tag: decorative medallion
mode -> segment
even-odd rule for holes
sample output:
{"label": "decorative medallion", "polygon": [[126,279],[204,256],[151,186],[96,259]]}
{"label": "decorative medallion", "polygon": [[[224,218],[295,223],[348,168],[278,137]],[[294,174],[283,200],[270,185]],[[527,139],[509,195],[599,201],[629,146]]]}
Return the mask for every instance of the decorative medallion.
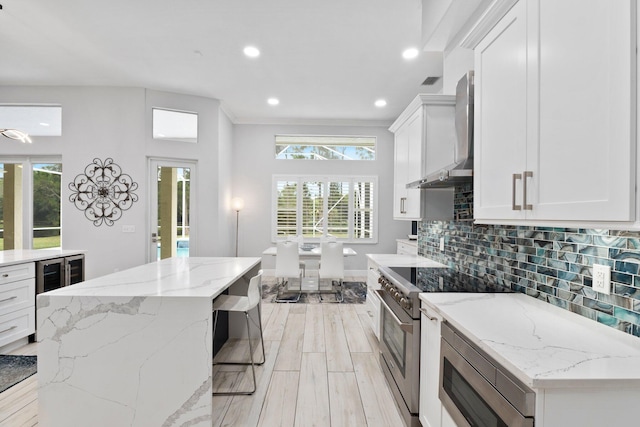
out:
{"label": "decorative medallion", "polygon": [[78,209],[84,211],[85,217],[91,221],[96,227],[105,224],[110,227],[122,216],[122,212],[129,209],[139,198],[134,192],[139,187],[128,174],[123,174],[120,166],[114,163],[112,158],[108,158],[103,161],[95,157],[92,163],[85,167],[84,173],[76,176],[73,182],[69,184],[69,188],[72,192],[69,199]]}

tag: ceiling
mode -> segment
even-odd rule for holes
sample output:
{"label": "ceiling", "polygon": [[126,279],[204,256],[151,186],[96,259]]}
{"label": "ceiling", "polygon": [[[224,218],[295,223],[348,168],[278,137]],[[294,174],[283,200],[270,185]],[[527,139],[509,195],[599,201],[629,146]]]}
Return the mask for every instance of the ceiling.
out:
{"label": "ceiling", "polygon": [[[220,99],[235,123],[366,122],[388,124],[397,117],[418,92],[440,92],[442,79],[434,86],[421,86],[427,76],[442,76],[442,54],[421,52],[414,60],[403,60],[402,51],[409,47],[419,47],[421,40],[421,0],[115,0],[106,2],[79,0],[0,0],[3,7],[0,11],[0,85],[93,85],[141,87]],[[257,58],[247,58],[242,51],[246,45],[257,46],[262,54]],[[374,107],[374,100],[384,98],[388,104],[383,108]],[[268,97],[277,97],[281,103],[275,107],[267,104]]]}

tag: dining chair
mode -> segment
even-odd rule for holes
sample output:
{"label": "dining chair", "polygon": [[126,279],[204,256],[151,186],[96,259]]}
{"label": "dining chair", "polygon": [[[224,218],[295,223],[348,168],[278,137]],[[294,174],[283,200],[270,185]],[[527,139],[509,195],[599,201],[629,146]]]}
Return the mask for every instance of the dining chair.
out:
{"label": "dining chair", "polygon": [[[241,312],[245,315],[249,348],[250,362],[213,362],[213,365],[251,365],[253,381],[253,390],[249,391],[219,392],[213,392],[212,395],[250,395],[254,393],[257,386],[255,370],[255,365],[262,365],[265,361],[265,354],[260,304],[261,296],[261,282],[262,270],[260,270],[257,275],[253,276],[249,282],[246,296],[228,295],[220,295],[216,297],[213,303],[214,321],[213,336],[215,336],[219,311],[234,312]],[[254,361],[254,350],[251,341],[251,335],[250,322],[259,328],[260,338],[262,349],[262,361],[258,362]],[[250,318],[249,312],[256,307],[258,308],[258,324],[256,325],[254,320]]]}
{"label": "dining chair", "polygon": [[[303,235],[289,235],[286,240],[293,242],[297,242],[300,249],[301,248],[302,248],[304,244],[304,239]],[[302,276],[306,278],[306,262],[302,260],[299,260],[299,266],[302,271]]]}
{"label": "dining chair", "polygon": [[[301,296],[302,290],[302,271],[300,267],[299,252],[299,246],[297,242],[289,241],[279,241],[276,247],[276,258],[275,275],[277,279],[281,279],[278,285],[278,291],[274,302],[298,302]],[[285,294],[290,293],[289,284],[289,279],[297,279],[299,283],[298,293],[292,298]]]}
{"label": "dining chair", "polygon": [[[335,295],[335,302],[339,303],[343,301],[343,292],[344,266],[343,243],[334,241],[321,242],[321,251],[318,275],[319,277],[319,281],[325,280],[329,280],[330,288]],[[335,293],[333,290],[333,285],[335,281],[337,284]],[[320,301],[323,301],[322,292],[320,292]]]}

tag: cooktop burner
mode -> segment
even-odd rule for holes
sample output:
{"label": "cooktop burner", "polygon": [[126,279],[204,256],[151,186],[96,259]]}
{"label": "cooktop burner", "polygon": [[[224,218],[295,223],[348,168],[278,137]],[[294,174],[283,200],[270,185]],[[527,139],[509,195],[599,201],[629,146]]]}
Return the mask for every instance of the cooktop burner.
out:
{"label": "cooktop burner", "polygon": [[389,269],[415,286],[422,292],[466,292],[489,293],[508,293],[513,291],[509,288],[498,284],[489,283],[481,279],[457,272],[448,268],[390,267]]}

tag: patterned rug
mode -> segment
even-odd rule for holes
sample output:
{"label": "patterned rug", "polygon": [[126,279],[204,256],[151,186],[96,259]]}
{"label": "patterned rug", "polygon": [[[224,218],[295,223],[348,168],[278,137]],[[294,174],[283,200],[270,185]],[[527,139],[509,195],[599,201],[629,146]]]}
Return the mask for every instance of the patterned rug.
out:
{"label": "patterned rug", "polygon": [[[343,282],[343,303],[348,304],[361,304],[365,303],[366,297],[366,283],[362,282]],[[273,303],[277,292],[277,284],[273,283],[262,283],[262,301],[265,303]],[[308,292],[303,292],[298,303],[321,303],[318,293]],[[323,302],[335,302],[335,298],[333,294],[327,293],[322,293]],[[288,295],[292,301],[297,297],[297,293],[289,293]]]}
{"label": "patterned rug", "polygon": [[0,355],[0,393],[36,373],[37,367],[37,356],[4,355]]}

